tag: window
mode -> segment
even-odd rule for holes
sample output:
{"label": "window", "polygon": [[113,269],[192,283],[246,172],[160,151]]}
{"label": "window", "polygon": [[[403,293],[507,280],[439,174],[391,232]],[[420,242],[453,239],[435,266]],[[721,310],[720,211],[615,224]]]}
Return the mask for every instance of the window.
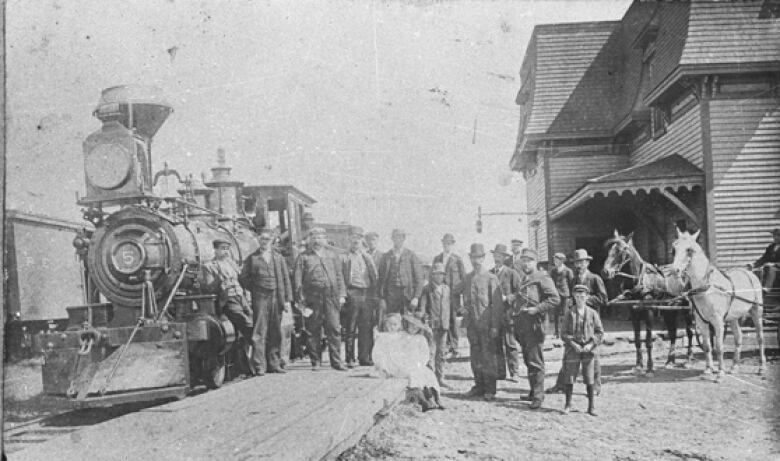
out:
{"label": "window", "polygon": [[657,107],[653,107],[651,110],[652,134],[653,139],[657,139],[666,133],[667,125],[669,122],[669,116],[667,111],[661,108]]}

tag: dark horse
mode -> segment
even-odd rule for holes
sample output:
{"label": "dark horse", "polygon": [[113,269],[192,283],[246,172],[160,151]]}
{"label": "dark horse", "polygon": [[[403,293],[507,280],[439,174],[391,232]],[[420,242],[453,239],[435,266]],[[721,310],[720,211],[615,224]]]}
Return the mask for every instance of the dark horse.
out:
{"label": "dark horse", "polygon": [[[678,277],[674,277],[668,269],[645,262],[640,256],[633,244],[631,233],[628,237],[620,236],[616,230],[614,236],[606,242],[610,247],[603,271],[604,276],[609,279],[622,277],[621,288],[625,290],[617,299],[666,299],[678,297],[684,290],[684,286]],[[644,321],[646,330],[645,343],[648,358],[647,365],[648,376],[653,374],[652,346],[653,314],[649,309],[632,309],[629,316],[634,330],[636,353],[636,372],[643,372],[643,358],[641,348],[641,322]],[[665,367],[673,367],[675,363],[675,345],[677,334],[677,319],[678,313],[682,314],[685,322],[688,339],[687,360],[683,366],[688,366],[693,356],[692,346],[693,332],[693,317],[690,310],[661,310],[670,341],[670,348]]]}

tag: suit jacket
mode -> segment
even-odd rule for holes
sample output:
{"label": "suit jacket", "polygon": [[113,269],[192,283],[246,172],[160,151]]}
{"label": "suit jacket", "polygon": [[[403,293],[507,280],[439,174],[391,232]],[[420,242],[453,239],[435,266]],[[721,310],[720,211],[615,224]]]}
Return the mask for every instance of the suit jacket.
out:
{"label": "suit jacket", "polygon": [[[451,289],[456,286],[462,281],[466,274],[464,263],[462,258],[452,252],[445,267],[445,276],[444,283],[448,285]],[[450,290],[452,299],[451,300],[451,308],[457,311],[461,306],[461,296],[455,294],[454,290]],[[432,265],[434,264],[443,262],[443,253],[441,253],[434,257]]]}
{"label": "suit jacket", "polygon": [[[279,253],[275,251],[271,251],[271,263],[275,274],[277,299],[279,303],[293,302],[293,296],[288,267],[284,257]],[[239,281],[243,287],[252,293],[252,308],[256,309],[256,303],[259,297],[255,295],[260,289],[256,282],[258,277],[259,269],[259,264],[266,264],[262,259],[262,252],[258,250],[246,258],[243,265]]]}
{"label": "suit jacket", "polygon": [[463,294],[463,303],[465,311],[463,322],[468,330],[481,332],[485,332],[494,328],[499,330],[503,324],[505,316],[505,312],[500,283],[497,277],[488,271],[478,272],[472,270],[455,290]]}
{"label": "suit jacket", "polygon": [[600,276],[591,272],[587,269],[582,276],[575,272],[570,285],[570,293],[573,293],[573,286],[579,284],[583,284],[589,288],[589,294],[586,303],[589,307],[597,309],[606,305],[608,297],[604,283]]}
{"label": "suit jacket", "polygon": [[328,250],[324,250],[321,258],[313,249],[309,248],[298,256],[295,264],[294,275],[294,283],[295,287],[294,296],[296,302],[304,302],[307,294],[324,291],[326,296],[337,297],[346,297],[346,288],[344,282],[341,262],[335,254]]}
{"label": "suit jacket", "polygon": [[553,267],[550,271],[550,275],[554,282],[559,294],[563,298],[567,298],[571,296],[570,288],[572,285],[571,281],[574,279],[574,273],[570,268],[564,265],[560,270],[556,267]]}
{"label": "suit jacket", "polygon": [[433,329],[448,329],[450,324],[451,308],[450,304],[451,292],[450,288],[446,284],[442,284],[443,289],[441,294],[437,293],[436,286],[432,281],[424,286],[420,297],[420,301],[416,313],[420,317],[426,318],[426,323]]}
{"label": "suit jacket", "polygon": [[758,267],[764,264],[769,263],[780,263],[780,245],[777,246],[777,250],[775,250],[775,244],[771,242],[767,247],[764,253],[753,265],[754,267]]}
{"label": "suit jacket", "polygon": [[[369,281],[369,285],[367,288],[367,293],[370,293],[377,284],[378,273],[372,256],[364,252],[357,253],[362,257],[368,273]],[[342,266],[344,283],[348,288],[351,272],[351,261],[350,257],[351,251],[342,257]]]}
{"label": "suit jacket", "polygon": [[[560,297],[552,279],[546,271],[536,269],[529,274],[524,273],[520,274],[522,287],[519,291],[520,295],[516,300],[514,313],[515,331],[527,341],[540,343],[544,341],[543,321],[546,313],[556,308],[560,302]],[[528,307],[536,307],[537,313],[533,315],[522,309]]]}
{"label": "suit jacket", "polygon": [[[408,300],[420,297],[423,287],[424,280],[422,267],[419,258],[410,250],[404,248],[401,253],[399,267],[401,283],[404,289],[404,294]],[[379,272],[379,297],[385,297],[390,284],[389,275],[390,269],[393,262],[393,249],[383,255],[380,261]]]}
{"label": "suit jacket", "polygon": [[[509,295],[515,295],[519,290],[522,283],[520,273],[509,267],[505,267],[500,272],[494,267],[489,271],[498,277],[500,283],[502,294],[505,298]],[[517,300],[515,297],[515,300],[511,302],[505,301],[505,309],[510,310],[515,304]]]}

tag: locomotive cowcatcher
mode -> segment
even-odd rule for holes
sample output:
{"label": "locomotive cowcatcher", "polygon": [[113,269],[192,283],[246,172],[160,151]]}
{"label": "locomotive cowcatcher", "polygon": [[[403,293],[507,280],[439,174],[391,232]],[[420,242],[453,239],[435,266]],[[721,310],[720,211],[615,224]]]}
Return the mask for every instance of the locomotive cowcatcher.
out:
{"label": "locomotive cowcatcher", "polygon": [[[257,212],[253,218],[245,213],[241,192],[243,183],[231,180],[222,151],[211,181],[186,180],[183,195],[154,193],[154,185],[161,177],[181,179],[177,172],[166,169],[152,176],[151,140],[173,110],[158,89],[138,86],[121,86],[105,89],[93,114],[102,122],[102,128],[88,136],[83,144],[86,195],[80,199],[85,218],[94,225],[94,234],[77,236],[73,243],[86,266],[85,305],[69,307],[67,330],[41,333],[38,340],[44,352],[43,385],[45,395],[66,399],[75,406],[93,406],[185,396],[197,383],[216,388],[239,367],[237,357],[247,357],[243,341],[237,342],[233,325],[216,310],[215,295],[202,293],[198,282],[201,266],[214,257],[212,242],[217,238],[231,242],[232,257],[239,263],[257,249],[255,228],[265,225],[268,210],[256,194],[250,199]],[[293,204],[295,209],[281,224],[282,231],[296,227],[301,234],[300,214],[309,201]],[[289,239],[293,252],[297,243]],[[300,222],[292,223],[291,214]]]}

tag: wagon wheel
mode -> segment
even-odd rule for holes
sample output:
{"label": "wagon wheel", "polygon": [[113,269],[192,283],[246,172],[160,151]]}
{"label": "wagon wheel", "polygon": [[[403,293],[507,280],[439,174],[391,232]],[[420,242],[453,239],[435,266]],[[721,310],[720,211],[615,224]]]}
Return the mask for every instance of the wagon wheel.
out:
{"label": "wagon wheel", "polygon": [[224,353],[214,357],[206,359],[203,368],[202,380],[209,389],[217,389],[221,387],[225,380],[226,372],[226,366]]}

